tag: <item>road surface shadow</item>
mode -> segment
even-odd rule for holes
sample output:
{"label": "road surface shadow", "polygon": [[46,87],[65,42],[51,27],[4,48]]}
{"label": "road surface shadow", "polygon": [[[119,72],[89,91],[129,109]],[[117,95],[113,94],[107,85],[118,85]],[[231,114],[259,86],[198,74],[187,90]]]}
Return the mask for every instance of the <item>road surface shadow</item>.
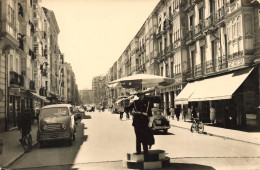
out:
{"label": "road surface shadow", "polygon": [[171,163],[164,168],[152,169],[155,170],[174,170],[172,169],[177,170],[214,170],[216,169],[210,166],[196,164],[180,163]]}
{"label": "road surface shadow", "polygon": [[165,133],[162,131],[158,131],[160,130],[156,131],[153,131],[153,135],[176,135],[174,134],[169,132]]}
{"label": "road surface shadow", "polygon": [[81,119],[90,119],[93,118],[89,115],[83,115],[82,114]]}
{"label": "road surface shadow", "polygon": [[[73,166],[75,165],[65,165],[51,166],[53,167],[48,166],[42,167],[38,167],[33,169],[27,168],[27,170],[37,170],[35,169],[44,170],[54,170],[52,169],[59,170],[83,170],[87,169],[104,170],[127,170],[127,168],[124,168],[122,164],[122,161],[118,161],[114,162],[104,162],[84,164]],[[196,164],[180,163],[170,163],[170,164],[163,168],[153,168],[153,170],[214,170],[216,169],[210,166]]]}

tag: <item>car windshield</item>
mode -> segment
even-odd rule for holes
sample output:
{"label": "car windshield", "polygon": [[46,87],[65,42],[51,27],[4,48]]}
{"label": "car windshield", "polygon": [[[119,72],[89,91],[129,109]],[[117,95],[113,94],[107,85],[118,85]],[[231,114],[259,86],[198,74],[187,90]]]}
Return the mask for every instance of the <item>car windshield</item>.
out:
{"label": "car windshield", "polygon": [[56,108],[46,108],[41,111],[40,117],[44,117],[59,116],[67,116],[69,113],[68,108],[64,107],[56,107],[58,108],[54,107]]}

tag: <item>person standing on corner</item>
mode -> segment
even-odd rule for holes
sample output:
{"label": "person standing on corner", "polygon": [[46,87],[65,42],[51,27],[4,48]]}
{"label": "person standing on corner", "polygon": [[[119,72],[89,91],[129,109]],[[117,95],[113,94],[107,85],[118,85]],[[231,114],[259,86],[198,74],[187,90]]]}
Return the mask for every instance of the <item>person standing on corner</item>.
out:
{"label": "person standing on corner", "polygon": [[214,125],[215,124],[216,116],[216,111],[214,105],[215,104],[211,104],[210,111],[210,119],[212,124]]}
{"label": "person standing on corner", "polygon": [[133,101],[133,102],[129,107],[128,109],[132,109],[133,111],[132,110],[133,119],[132,126],[134,126],[134,129],[136,137],[136,154],[141,154],[141,145],[143,146],[143,150],[144,154],[148,153],[148,145],[150,150],[151,147],[154,143],[154,138],[151,130],[149,127],[149,117],[153,116],[152,115],[151,109],[153,106],[153,104],[148,101],[145,97],[145,94],[140,92],[137,94],[138,99]]}
{"label": "person standing on corner", "polygon": [[173,105],[170,110],[171,116],[173,121],[174,119],[174,113],[175,115],[174,110],[175,110]]}

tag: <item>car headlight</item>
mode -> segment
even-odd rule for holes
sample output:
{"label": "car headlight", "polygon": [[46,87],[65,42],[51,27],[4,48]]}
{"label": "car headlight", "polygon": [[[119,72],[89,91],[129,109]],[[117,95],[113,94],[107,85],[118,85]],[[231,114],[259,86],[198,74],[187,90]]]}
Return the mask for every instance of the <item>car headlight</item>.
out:
{"label": "car headlight", "polygon": [[48,126],[46,124],[43,126],[43,130],[47,130]]}
{"label": "car headlight", "polygon": [[64,129],[66,129],[66,124],[62,123],[64,124],[61,124],[61,128]]}

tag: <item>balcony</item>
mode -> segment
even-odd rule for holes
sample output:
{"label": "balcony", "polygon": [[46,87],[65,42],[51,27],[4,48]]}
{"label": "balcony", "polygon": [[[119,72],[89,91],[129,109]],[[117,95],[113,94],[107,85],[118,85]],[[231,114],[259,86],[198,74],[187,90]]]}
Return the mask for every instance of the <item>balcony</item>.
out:
{"label": "balcony", "polygon": [[174,53],[173,50],[173,44],[171,43],[166,49],[166,55],[169,56],[173,54]]}
{"label": "balcony", "polygon": [[35,83],[32,79],[31,81],[30,79],[29,88],[31,91],[35,91]]}
{"label": "balcony", "polygon": [[224,6],[222,7],[215,12],[214,15],[214,23],[216,24],[220,22],[224,21],[224,20],[226,16],[226,7]]}
{"label": "balcony", "polygon": [[189,10],[190,12],[191,8],[192,10],[195,4],[193,1],[195,0],[187,0],[186,2],[186,6],[184,7],[184,11],[188,12]]}
{"label": "balcony", "polygon": [[39,90],[39,94],[42,96],[47,96],[47,90],[43,87],[42,86]]}
{"label": "balcony", "polygon": [[158,39],[162,37],[161,25],[157,28],[156,33],[156,38]]}
{"label": "balcony", "polygon": [[210,74],[215,72],[215,62],[212,60],[208,60],[210,61],[206,61],[205,66],[204,74]]}
{"label": "balcony", "polygon": [[204,22],[202,21],[197,25],[195,26],[194,31],[194,37],[196,40],[201,38],[205,37],[205,33],[204,35],[203,33],[202,29],[203,31]]}
{"label": "balcony", "polygon": [[48,75],[47,70],[45,68],[42,72],[42,76],[46,77],[47,79]]}
{"label": "balcony", "polygon": [[20,83],[19,81],[19,86],[24,87],[25,83],[24,80],[24,76],[23,75],[19,75],[19,79]]}
{"label": "balcony", "polygon": [[168,30],[172,28],[172,20],[171,20],[168,18],[165,23],[165,29]]}
{"label": "balcony", "polygon": [[187,45],[192,43],[194,40],[194,28],[192,27],[190,27],[190,29],[187,33],[187,38],[186,40],[187,42],[186,41]]}
{"label": "balcony", "polygon": [[207,29],[212,26],[213,26],[213,15],[211,15],[205,19],[203,27],[203,30]]}
{"label": "balcony", "polygon": [[227,15],[229,15],[241,7],[241,0],[235,0],[234,2],[230,4],[231,3],[227,3],[226,5],[227,7],[226,11]]}
{"label": "balcony", "polygon": [[194,73],[195,77],[199,77],[203,75],[202,69],[203,71],[202,66],[203,65],[199,64],[195,66],[195,68]]}
{"label": "balcony", "polygon": [[226,56],[222,56],[224,57],[219,57],[217,61],[217,62],[218,68],[217,66],[218,70],[219,71],[226,70],[228,68],[228,64]]}
{"label": "balcony", "polygon": [[17,72],[11,71],[10,72],[10,85],[18,85],[18,87],[20,83],[19,78],[19,74]]}
{"label": "balcony", "polygon": [[230,55],[229,54],[227,59],[228,65],[228,69],[233,69],[246,67],[252,64],[254,59],[254,57],[252,57],[253,53],[253,50],[246,50],[242,51],[236,52]]}

